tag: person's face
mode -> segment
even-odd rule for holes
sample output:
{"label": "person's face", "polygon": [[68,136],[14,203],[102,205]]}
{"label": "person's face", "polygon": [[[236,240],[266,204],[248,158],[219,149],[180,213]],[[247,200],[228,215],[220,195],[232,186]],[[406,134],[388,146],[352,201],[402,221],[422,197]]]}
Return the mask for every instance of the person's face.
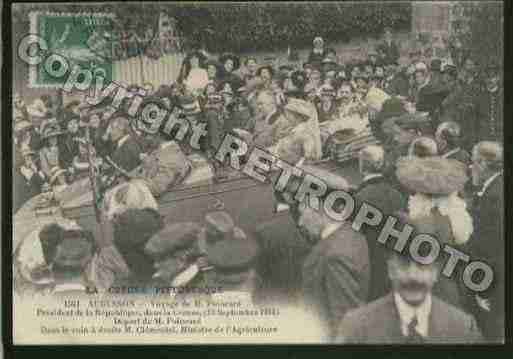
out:
{"label": "person's face", "polygon": [[58,185],[63,185],[67,184],[66,178],[64,174],[62,174],[57,177],[57,181],[56,181]]}
{"label": "person's face", "polygon": [[475,71],[475,64],[472,60],[468,59],[465,62],[464,67],[468,74],[469,74],[473,75]]}
{"label": "person's face", "polygon": [[123,137],[124,133],[122,125],[119,123],[114,123],[111,128],[110,131],[110,136],[111,140],[115,142]]}
{"label": "person's face", "polygon": [[405,101],[403,104],[404,107],[406,111],[410,114],[414,114],[416,112],[416,108],[415,103],[409,101]]}
{"label": "person's face", "polygon": [[32,155],[25,155],[24,157],[24,161],[26,166],[29,167],[33,166],[35,163],[34,164],[34,159]]}
{"label": "person's face", "polygon": [[171,90],[171,96],[174,97],[178,97],[180,94],[180,88],[177,86],[173,86]]}
{"label": "person's face", "polygon": [[369,61],[374,64],[377,62],[377,58],[376,55],[370,55],[369,57]]}
{"label": "person's face", "polygon": [[14,103],[17,108],[21,108],[24,107],[24,102],[20,95],[15,95],[14,102]]}
{"label": "person's face", "polygon": [[336,75],[336,72],[334,71],[329,71],[325,73],[325,78],[328,79],[332,80],[335,79]]}
{"label": "person's face", "polygon": [[212,79],[216,77],[217,73],[217,69],[215,65],[212,64],[207,67],[207,73],[209,78]]}
{"label": "person's face", "polygon": [[338,91],[338,98],[345,100],[349,100],[351,98],[352,94],[351,88],[348,86],[341,86]]}
{"label": "person's face", "polygon": [[313,71],[312,70],[310,77],[311,81],[315,82],[320,81],[321,75],[319,71],[317,70]]}
{"label": "person's face", "polygon": [[198,57],[194,56],[192,58],[191,56],[190,62],[191,68],[198,68],[199,66],[199,61]]}
{"label": "person's face", "polygon": [[308,239],[312,242],[316,242],[320,238],[322,231],[324,228],[324,221],[321,212],[313,209],[304,202],[299,205],[298,210],[298,214],[297,225],[300,232]]}
{"label": "person's face", "polygon": [[486,180],[484,175],[486,171],[486,168],[485,163],[477,152],[478,151],[474,150],[472,156],[472,160],[471,173],[473,185],[476,186],[482,185],[485,181]]}
{"label": "person's face", "polygon": [[263,69],[261,72],[261,76],[264,81],[270,81],[272,77],[270,71],[267,69]]}
{"label": "person's face", "polygon": [[248,70],[252,73],[255,73],[257,68],[257,64],[255,60],[254,59],[250,59],[249,61],[248,59],[247,66]]}
{"label": "person's face", "polygon": [[498,86],[499,84],[500,78],[498,74],[492,74],[492,75],[488,77],[486,81],[487,83],[487,87],[492,89]]}
{"label": "person's face", "polygon": [[91,116],[89,124],[92,128],[99,128],[100,124],[100,119],[99,115],[95,114]]}
{"label": "person's face", "polygon": [[54,137],[50,137],[48,140],[50,147],[58,146],[57,145],[58,141],[56,136],[52,136]]}
{"label": "person's face", "polygon": [[317,49],[322,49],[323,47],[323,42],[319,40],[315,41],[313,43],[314,48]]}
{"label": "person's face", "polygon": [[328,94],[325,94],[321,95],[321,100],[322,102],[328,104],[326,103],[331,103],[332,101],[332,96]]}
{"label": "person's face", "polygon": [[310,78],[312,71],[313,70],[309,67],[305,67],[307,68],[304,68],[305,73],[307,78]]}
{"label": "person's face", "polygon": [[357,86],[360,91],[365,91],[367,88],[367,82],[362,78],[358,78],[356,81]]}
{"label": "person's face", "polygon": [[229,104],[233,102],[233,95],[229,93],[223,93],[223,100],[225,105]]}
{"label": "person's face", "polygon": [[70,120],[67,126],[68,131],[72,134],[76,134],[78,132],[79,126],[78,121],[75,119],[71,120]]}
{"label": "person's face", "polygon": [[283,87],[285,91],[290,91],[295,90],[295,86],[294,86],[291,78],[287,78],[284,80]]}
{"label": "person's face", "polygon": [[415,76],[415,81],[417,85],[423,85],[427,77],[427,74],[423,71],[417,71],[414,76]]}
{"label": "person's face", "polygon": [[388,30],[386,30],[384,34],[384,36],[385,40],[389,41],[392,40],[392,33]]}
{"label": "person's face", "polygon": [[276,104],[274,99],[272,95],[267,93],[263,93],[258,97],[257,102],[257,110],[264,116],[266,116],[273,112],[276,108]]}
{"label": "person's face", "polygon": [[447,147],[447,141],[439,134],[437,134],[435,140],[437,144],[438,149],[440,153],[444,153],[446,151]]}
{"label": "person's face", "polygon": [[233,71],[234,67],[234,65],[233,60],[229,59],[224,63],[224,67],[226,71],[227,72],[229,73]]}
{"label": "person's face", "polygon": [[149,83],[148,83],[143,86],[143,87],[146,92],[145,92],[147,97],[148,96],[152,94],[153,94],[154,90],[153,85]]}
{"label": "person's face", "polygon": [[388,272],[393,288],[401,297],[405,302],[413,306],[418,306],[423,303],[426,297],[431,291],[437,279],[437,268],[433,265],[424,265],[416,263],[412,260],[408,260],[401,255],[388,260]]}
{"label": "person's face", "polygon": [[210,95],[216,92],[214,91],[216,90],[214,86],[212,85],[207,85],[206,90],[206,94],[208,95]]}

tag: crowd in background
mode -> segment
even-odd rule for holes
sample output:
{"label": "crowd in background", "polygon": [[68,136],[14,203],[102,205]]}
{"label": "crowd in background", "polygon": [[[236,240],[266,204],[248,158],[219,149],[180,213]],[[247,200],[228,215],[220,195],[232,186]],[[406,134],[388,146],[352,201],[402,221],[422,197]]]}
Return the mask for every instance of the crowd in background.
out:
{"label": "crowd in background", "polygon": [[[154,89],[148,84],[133,85],[130,90],[136,93],[142,90],[177,116],[182,116],[192,123],[205,123],[208,135],[200,142],[200,152],[220,171],[222,166],[211,158],[227,132],[232,132],[294,164],[305,160],[313,165],[303,167],[326,181],[330,190],[348,189],[347,182],[314,166],[316,161],[328,157],[341,164],[349,158],[358,158],[363,182],[352,190],[358,200],[375,206],[390,215],[399,213],[421,233],[431,233],[443,243],[450,244],[494,265],[497,283],[490,292],[473,295],[451,279],[437,278],[432,270],[387,254],[377,241],[379,230],[371,227],[358,232],[341,223],[335,224],[326,215],[295,202],[292,188],[276,195],[277,201],[289,207],[291,214],[256,227],[257,247],[226,213],[207,214],[205,227],[169,228],[159,221],[158,214],[148,209],[131,209],[114,219],[114,244],[99,251],[95,285],[105,289],[121,280],[149,283],[157,267],[160,277],[172,282],[185,264],[207,255],[209,263],[198,267],[214,266],[214,277],[256,297],[288,302],[305,301],[326,324],[329,340],[352,342],[375,342],[403,340],[417,343],[430,340],[477,342],[482,332],[488,340],[500,340],[503,314],[502,161],[503,92],[502,72],[497,64],[480,73],[472,57],[453,56],[453,60],[433,58],[428,54],[412,49],[407,66],[399,67],[399,51],[390,29],[385,29],[383,41],[369,52],[365,62],[339,64],[336,52],[319,37],[314,39],[312,50],[301,68],[258,63],[255,57],[242,58],[235,54],[223,54],[217,59],[200,50],[187,55],[176,83]],[[50,188],[56,190],[88,175],[90,145],[95,149],[97,162],[107,157],[127,173],[142,165],[151,149],[159,148],[160,158],[172,158],[168,164],[180,173],[153,181],[150,190],[157,197],[187,175],[186,157],[195,151],[184,142],[171,147],[162,145],[173,137],[148,130],[137,118],[132,121],[123,109],[109,112],[107,106],[92,107],[78,101],[63,106],[58,97],[52,93],[27,106],[19,95],[14,98],[14,136],[18,160],[15,168],[28,199]],[[67,267],[58,249],[71,237],[82,237],[79,230],[52,229],[60,239],[56,253],[48,254],[48,262],[55,261],[57,270]],[[364,144],[350,154],[338,143],[365,138]],[[84,259],[76,263],[82,273],[94,250],[87,238]],[[398,307],[400,325],[396,334],[386,323],[396,323],[391,302]],[[206,249],[195,242],[198,237],[206,240]],[[148,144],[153,136],[160,142]]]}

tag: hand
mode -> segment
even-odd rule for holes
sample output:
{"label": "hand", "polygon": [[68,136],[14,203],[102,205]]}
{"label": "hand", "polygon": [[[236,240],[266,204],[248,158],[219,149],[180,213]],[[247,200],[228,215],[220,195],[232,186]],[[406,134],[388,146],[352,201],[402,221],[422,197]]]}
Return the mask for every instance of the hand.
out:
{"label": "hand", "polygon": [[476,300],[479,307],[488,312],[492,311],[491,310],[491,304],[489,299],[480,297],[480,296],[476,294],[475,297]]}

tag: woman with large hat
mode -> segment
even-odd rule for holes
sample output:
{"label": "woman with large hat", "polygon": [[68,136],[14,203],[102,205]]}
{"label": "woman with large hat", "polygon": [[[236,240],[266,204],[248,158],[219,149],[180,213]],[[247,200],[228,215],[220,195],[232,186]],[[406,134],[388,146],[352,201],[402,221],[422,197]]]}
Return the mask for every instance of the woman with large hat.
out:
{"label": "woman with large hat", "polygon": [[23,189],[21,196],[26,197],[27,199],[31,198],[40,193],[43,185],[45,181],[45,175],[41,170],[35,158],[36,153],[28,147],[23,147],[21,150],[21,154],[23,158],[23,164],[19,167],[19,171],[22,176],[24,180],[24,184],[19,188],[16,187],[16,195],[18,195],[20,189]]}
{"label": "woman with large hat", "polygon": [[188,90],[193,93],[197,92],[204,89],[205,85],[209,82],[208,74],[204,67],[205,66],[206,58],[202,53],[196,51],[191,53],[184,59],[180,75],[179,83],[183,83]]}
{"label": "woman with large hat", "polygon": [[231,53],[225,53],[219,57],[218,61],[221,65],[220,78],[221,82],[227,81],[234,82],[240,82],[242,81],[240,77],[236,72],[240,66],[240,61],[239,57]]}
{"label": "woman with large hat", "polygon": [[[472,218],[467,210],[465,201],[458,194],[464,187],[468,179],[466,166],[459,161],[434,156],[425,158],[411,157],[403,157],[398,160],[396,174],[398,180],[403,187],[411,193],[408,200],[408,206],[405,218],[409,224],[413,226],[415,232],[432,235],[438,242],[442,246],[446,244],[457,248],[463,246],[470,238],[473,232]],[[457,280],[453,278],[447,278],[441,276],[438,284],[434,289],[434,293],[452,304],[457,305],[461,304]]]}
{"label": "woman with large hat", "polygon": [[41,168],[46,177],[49,178],[51,177],[51,170],[52,168],[61,164],[59,140],[59,136],[63,135],[64,133],[55,119],[51,119],[43,126],[42,131],[41,140],[42,138],[42,147],[40,151],[40,160]]}

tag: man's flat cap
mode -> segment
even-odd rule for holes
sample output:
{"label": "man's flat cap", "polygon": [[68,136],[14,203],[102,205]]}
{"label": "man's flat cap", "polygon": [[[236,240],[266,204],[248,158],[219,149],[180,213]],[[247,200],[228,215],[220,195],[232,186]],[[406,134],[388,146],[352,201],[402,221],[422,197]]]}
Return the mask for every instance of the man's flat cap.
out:
{"label": "man's flat cap", "polygon": [[181,222],[179,223],[174,223],[166,226],[150,238],[145,247],[145,252],[151,256],[160,256],[173,253],[179,250],[192,246],[196,240],[201,230],[201,224],[194,222]]}

